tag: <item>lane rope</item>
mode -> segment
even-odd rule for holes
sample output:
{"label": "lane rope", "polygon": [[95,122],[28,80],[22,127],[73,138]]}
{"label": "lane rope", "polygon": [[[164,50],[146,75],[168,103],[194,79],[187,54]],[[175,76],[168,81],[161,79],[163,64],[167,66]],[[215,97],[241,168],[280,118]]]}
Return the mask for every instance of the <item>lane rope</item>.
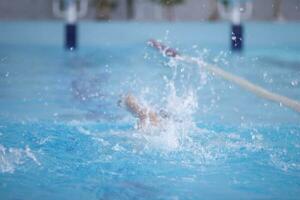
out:
{"label": "lane rope", "polygon": [[300,102],[296,100],[287,97],[276,93],[274,93],[243,78],[223,70],[217,66],[212,64],[207,63],[202,60],[198,58],[179,54],[175,49],[171,48],[156,40],[152,39],[148,41],[148,44],[159,51],[162,55],[167,57],[171,57],[179,61],[186,62],[190,64],[194,64],[202,68],[215,75],[217,75],[228,81],[232,82],[249,91],[261,97],[271,101],[276,102],[280,104],[290,108],[299,113],[300,113]]}

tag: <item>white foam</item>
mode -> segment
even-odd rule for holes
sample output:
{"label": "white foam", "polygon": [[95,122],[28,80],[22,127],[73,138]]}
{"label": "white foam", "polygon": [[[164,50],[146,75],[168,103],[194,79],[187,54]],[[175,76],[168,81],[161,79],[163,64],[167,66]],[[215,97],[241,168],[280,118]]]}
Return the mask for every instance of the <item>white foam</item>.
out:
{"label": "white foam", "polygon": [[25,149],[15,148],[8,148],[0,144],[0,172],[3,173],[13,173],[16,169],[17,166],[21,165],[27,161],[28,161],[28,158],[33,161],[38,165],[41,165],[41,163],[39,162],[34,154],[29,147],[30,146],[26,146]]}
{"label": "white foam", "polygon": [[[206,84],[207,76],[203,75],[196,86],[193,83],[190,79],[194,75],[195,70],[189,66],[179,65],[179,62],[175,59],[170,59],[165,65],[171,69],[171,76],[163,76],[164,86],[156,91],[155,89],[150,86],[140,90],[140,94],[137,96],[142,104],[150,109],[155,111],[160,114],[165,115],[163,119],[161,119],[160,127],[153,127],[150,122],[141,130],[137,130],[146,140],[151,147],[167,150],[176,150],[180,148],[183,142],[194,129],[196,126],[193,115],[194,115],[198,108],[198,102],[197,93],[199,85]],[[158,101],[154,101],[151,99],[154,95]]]}
{"label": "white foam", "polygon": [[112,150],[117,151],[125,151],[125,148],[119,144],[117,144],[113,146],[112,149]]}
{"label": "white foam", "polygon": [[[195,123],[192,115],[193,115],[198,107],[198,101],[195,92],[192,90],[188,90],[181,95],[178,95],[173,81],[168,81],[166,85],[168,93],[166,97],[162,98],[165,100],[163,110],[167,113],[168,117],[164,119],[161,119],[161,123],[160,127],[153,127],[149,122],[143,130],[139,130],[144,137],[150,144],[153,147],[165,150],[175,150],[179,148],[181,144],[184,139],[195,127]],[[143,105],[149,105],[144,99],[143,100]],[[154,105],[150,107],[155,107]]]}
{"label": "white foam", "polygon": [[34,161],[37,165],[41,165],[41,164],[37,159],[33,152],[31,150],[27,144],[24,151],[26,155],[26,156]]}

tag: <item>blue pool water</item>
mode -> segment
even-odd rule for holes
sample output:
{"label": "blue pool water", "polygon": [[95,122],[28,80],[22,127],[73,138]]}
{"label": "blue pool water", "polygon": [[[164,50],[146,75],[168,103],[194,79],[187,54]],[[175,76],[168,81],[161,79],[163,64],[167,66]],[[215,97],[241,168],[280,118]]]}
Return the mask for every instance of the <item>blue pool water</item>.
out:
{"label": "blue pool water", "polygon": [[[189,23],[185,24],[117,23],[100,24],[85,22],[80,25],[80,50],[70,53],[62,51],[62,23],[1,22],[0,46],[0,199],[170,199],[298,199],[300,194],[300,114],[279,104],[261,98],[196,66],[165,59],[146,44],[147,39],[156,38],[180,49],[180,51],[218,65],[225,70],[245,78],[269,90],[300,101],[300,29],[298,24],[263,24],[255,23],[246,25],[246,48],[244,54],[232,55],[228,50],[228,24],[209,24]],[[139,100],[157,110],[164,109],[173,115],[164,130],[148,130],[146,135],[135,129],[136,121],[127,111],[117,105],[120,96],[129,92],[136,95]]]}

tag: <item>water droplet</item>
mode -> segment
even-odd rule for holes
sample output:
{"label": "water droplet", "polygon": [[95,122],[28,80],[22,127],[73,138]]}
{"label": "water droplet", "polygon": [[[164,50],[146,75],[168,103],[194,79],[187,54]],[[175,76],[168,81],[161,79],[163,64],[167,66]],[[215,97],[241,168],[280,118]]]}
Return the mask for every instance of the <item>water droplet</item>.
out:
{"label": "water droplet", "polygon": [[300,83],[299,82],[298,80],[295,80],[291,81],[291,83],[292,86],[296,86]]}

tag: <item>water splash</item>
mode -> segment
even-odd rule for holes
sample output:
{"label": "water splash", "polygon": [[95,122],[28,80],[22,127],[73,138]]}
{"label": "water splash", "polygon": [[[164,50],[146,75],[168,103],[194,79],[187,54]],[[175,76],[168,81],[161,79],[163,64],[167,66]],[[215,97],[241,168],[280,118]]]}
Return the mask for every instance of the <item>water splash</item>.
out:
{"label": "water splash", "polygon": [[[172,69],[169,78],[167,75],[163,76],[164,84],[163,89],[164,90],[157,95],[161,95],[156,102],[149,102],[144,96],[151,94],[152,89],[149,87],[141,91],[139,97],[144,105],[146,105],[151,108],[155,108],[156,112],[163,116],[159,127],[154,127],[150,125],[146,126],[143,130],[139,130],[149,144],[157,148],[168,150],[175,150],[180,148],[187,139],[190,133],[194,131],[196,127],[196,124],[193,116],[198,108],[198,103],[197,92],[200,88],[194,85],[190,80],[194,70],[189,66],[180,65],[175,59],[171,59],[164,65]],[[202,79],[205,79],[205,76],[198,76]],[[203,81],[199,82],[204,84],[207,82]]]}
{"label": "water splash", "polygon": [[19,148],[8,148],[0,144],[0,172],[3,173],[14,173],[14,170],[15,172],[17,166],[24,164],[26,161],[31,160],[37,164],[37,165],[41,165],[41,164],[37,159],[33,152],[32,151],[29,146],[27,146],[23,149]]}

